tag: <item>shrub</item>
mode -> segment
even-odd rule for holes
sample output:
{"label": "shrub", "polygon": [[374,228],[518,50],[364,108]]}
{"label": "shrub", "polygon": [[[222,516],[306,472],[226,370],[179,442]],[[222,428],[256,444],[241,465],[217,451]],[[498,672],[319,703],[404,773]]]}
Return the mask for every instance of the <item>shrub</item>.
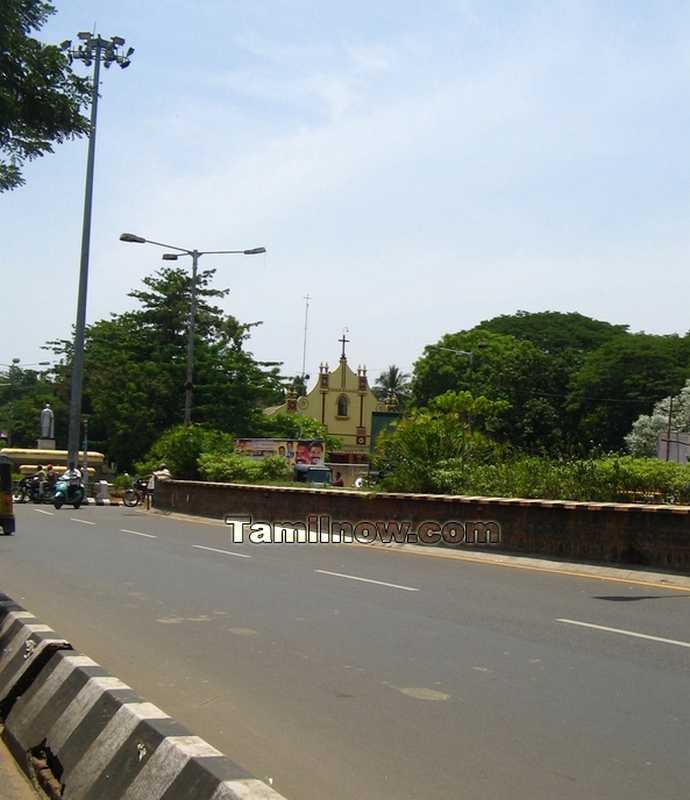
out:
{"label": "shrub", "polygon": [[164,433],[152,446],[144,459],[135,465],[139,472],[145,474],[154,471],[161,463],[165,463],[174,478],[194,480],[200,477],[198,462],[202,453],[232,452],[234,444],[233,436],[198,424],[175,426]]}
{"label": "shrub", "polygon": [[202,454],[199,459],[199,471],[204,479],[211,481],[245,483],[254,483],[263,481],[289,480],[291,476],[291,469],[286,460],[278,456],[273,456],[262,459],[254,459],[234,453],[224,453],[213,452]]}

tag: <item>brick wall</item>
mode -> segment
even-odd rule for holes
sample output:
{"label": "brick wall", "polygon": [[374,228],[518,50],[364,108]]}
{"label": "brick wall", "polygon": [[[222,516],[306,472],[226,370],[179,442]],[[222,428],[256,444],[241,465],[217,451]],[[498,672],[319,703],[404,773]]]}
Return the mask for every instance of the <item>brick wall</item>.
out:
{"label": "brick wall", "polygon": [[690,574],[690,507],[634,504],[592,503],[522,499],[402,494],[255,486],[185,481],[157,482],[154,504],[157,509],[218,518],[249,515],[255,520],[287,523],[306,520],[309,515],[329,515],[332,520],[355,523],[364,520],[410,520],[415,527],[423,521],[498,522],[501,532],[500,544],[456,544],[457,549],[480,549],[534,556],[548,556],[577,561],[624,563],[677,570]]}

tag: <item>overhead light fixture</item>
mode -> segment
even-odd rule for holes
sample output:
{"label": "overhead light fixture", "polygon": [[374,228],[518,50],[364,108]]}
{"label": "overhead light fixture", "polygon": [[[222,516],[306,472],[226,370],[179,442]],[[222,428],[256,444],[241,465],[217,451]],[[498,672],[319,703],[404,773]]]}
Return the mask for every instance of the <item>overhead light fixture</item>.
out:
{"label": "overhead light fixture", "polygon": [[134,54],[135,50],[133,47],[129,47],[125,55],[126,58],[128,58],[132,55]]}
{"label": "overhead light fixture", "polygon": [[125,59],[124,61],[120,62],[120,67],[123,69],[128,67],[131,63],[129,59]]}
{"label": "overhead light fixture", "polygon": [[111,40],[115,45],[120,46],[124,45],[125,41],[125,39],[121,37],[117,36],[112,36]]}
{"label": "overhead light fixture", "polygon": [[60,48],[63,50],[69,50],[72,44],[71,40],[65,40],[60,44]]}
{"label": "overhead light fixture", "polygon": [[87,32],[79,32],[77,35],[78,38],[84,41],[91,39],[91,33]]}
{"label": "overhead light fixture", "polygon": [[132,243],[146,243],[145,238],[129,233],[123,233],[119,236],[120,241]]}

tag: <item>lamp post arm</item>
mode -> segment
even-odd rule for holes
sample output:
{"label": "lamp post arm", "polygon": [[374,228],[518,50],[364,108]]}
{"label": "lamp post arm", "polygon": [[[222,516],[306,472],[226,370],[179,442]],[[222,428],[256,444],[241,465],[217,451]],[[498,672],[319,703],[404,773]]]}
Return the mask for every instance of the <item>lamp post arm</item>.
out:
{"label": "lamp post arm", "polygon": [[188,249],[175,246],[146,239],[145,242],[168,249],[176,250],[185,254],[192,255],[192,251]]}

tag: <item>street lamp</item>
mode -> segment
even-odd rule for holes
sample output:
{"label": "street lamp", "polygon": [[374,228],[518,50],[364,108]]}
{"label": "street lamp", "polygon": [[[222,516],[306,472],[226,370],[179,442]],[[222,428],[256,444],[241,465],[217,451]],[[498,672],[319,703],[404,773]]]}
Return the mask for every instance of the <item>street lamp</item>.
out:
{"label": "street lamp", "polygon": [[473,365],[474,357],[474,353],[470,351],[466,351],[447,347],[438,345],[436,345],[436,349],[444,350],[450,352],[461,355],[469,357],[470,367],[474,366]]}
{"label": "street lamp", "polygon": [[77,310],[74,341],[69,416],[68,443],[68,463],[78,459],[80,432],[80,421],[82,400],[83,364],[88,276],[92,203],[99,80],[101,62],[107,70],[114,63],[124,69],[130,65],[130,57],[134,52],[133,48],[122,51],[125,40],[118,36],[106,39],[88,32],[81,32],[76,35],[79,41],[74,48],[70,40],[63,41],[59,47],[67,54],[70,64],[75,60],[81,60],[87,67],[93,65],[93,77],[89,139],[82,232],[81,253]]}
{"label": "street lamp", "polygon": [[202,255],[231,254],[254,255],[266,253],[266,248],[262,247],[240,250],[208,251],[199,251],[195,249],[187,249],[149,240],[143,237],[129,233],[122,233],[119,239],[124,242],[141,244],[148,243],[170,250],[176,250],[178,253],[164,253],[162,259],[168,261],[178,260],[179,254],[192,256],[192,280],[188,332],[185,395],[184,423],[187,425],[191,424],[194,358],[194,341],[196,305],[198,260]]}

